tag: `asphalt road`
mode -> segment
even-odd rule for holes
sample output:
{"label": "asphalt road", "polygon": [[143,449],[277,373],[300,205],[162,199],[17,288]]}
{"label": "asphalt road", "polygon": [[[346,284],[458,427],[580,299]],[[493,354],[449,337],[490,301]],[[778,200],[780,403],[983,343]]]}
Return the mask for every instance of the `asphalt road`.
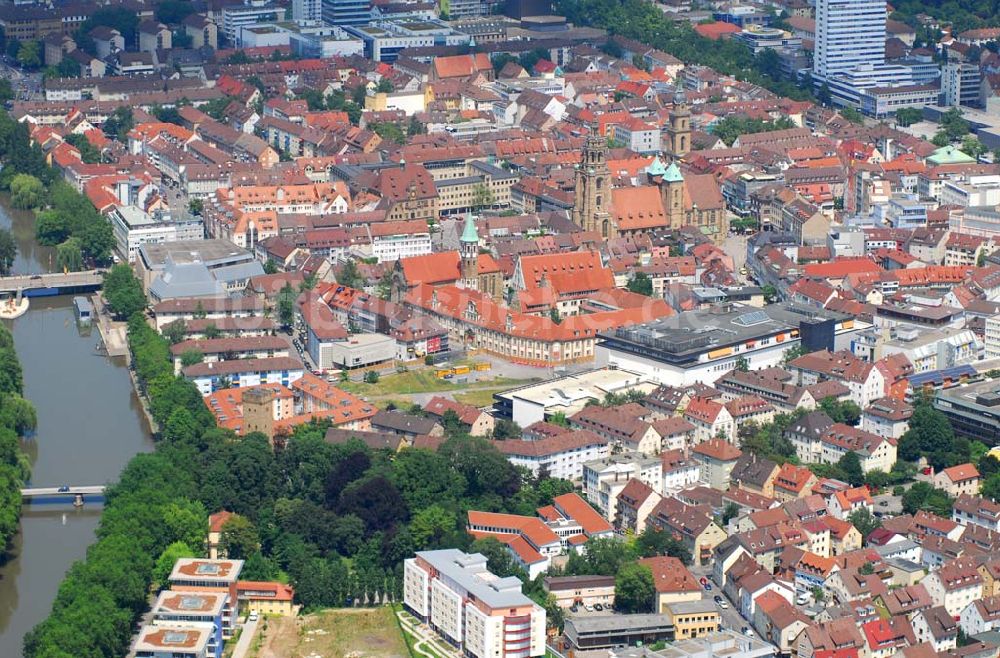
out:
{"label": "asphalt road", "polygon": [[231,655],[231,658],[244,658],[257,632],[260,621],[259,617],[252,621],[248,620],[244,625],[236,645]]}

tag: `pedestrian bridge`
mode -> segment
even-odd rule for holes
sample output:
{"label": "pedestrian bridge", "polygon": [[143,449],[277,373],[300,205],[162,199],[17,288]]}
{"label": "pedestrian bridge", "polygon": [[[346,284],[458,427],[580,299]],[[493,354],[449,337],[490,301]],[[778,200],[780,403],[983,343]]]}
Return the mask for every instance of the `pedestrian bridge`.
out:
{"label": "pedestrian bridge", "polygon": [[13,294],[21,291],[24,296],[31,297],[41,297],[83,292],[91,292],[100,288],[103,282],[103,271],[97,269],[79,272],[54,273],[0,277],[0,294]]}

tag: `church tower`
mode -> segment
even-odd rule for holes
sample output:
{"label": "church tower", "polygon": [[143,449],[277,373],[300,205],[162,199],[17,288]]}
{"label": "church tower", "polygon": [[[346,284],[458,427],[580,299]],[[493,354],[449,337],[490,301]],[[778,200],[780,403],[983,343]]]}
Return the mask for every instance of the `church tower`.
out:
{"label": "church tower", "polygon": [[683,158],[691,149],[691,129],[690,124],[691,112],[687,104],[682,81],[677,81],[678,86],[673,99],[673,106],[669,114],[669,120],[668,135],[670,154],[674,159]]}
{"label": "church tower", "polygon": [[685,182],[681,171],[676,162],[672,162],[666,169],[660,180],[661,195],[669,226],[673,228],[677,228],[687,223],[684,200],[685,190]]}
{"label": "church tower", "polygon": [[463,287],[479,290],[478,275],[479,239],[477,228],[471,214],[467,212],[463,231],[460,240],[460,257],[461,279]]}
{"label": "church tower", "polygon": [[606,141],[598,134],[592,134],[587,137],[581,162],[576,168],[575,187],[575,199],[572,220],[585,231],[597,231],[605,238],[614,237],[614,229],[611,225],[610,214],[607,209],[610,204],[610,171],[607,164],[608,148]]}

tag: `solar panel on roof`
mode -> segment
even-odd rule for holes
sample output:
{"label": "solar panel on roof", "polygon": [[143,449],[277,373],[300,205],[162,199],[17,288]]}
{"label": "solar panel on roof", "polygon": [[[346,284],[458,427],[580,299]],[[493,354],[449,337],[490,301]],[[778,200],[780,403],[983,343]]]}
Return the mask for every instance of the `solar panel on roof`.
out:
{"label": "solar panel on roof", "polygon": [[766,322],[770,320],[770,318],[766,312],[758,310],[743,314],[734,319],[733,322],[744,326],[750,326]]}

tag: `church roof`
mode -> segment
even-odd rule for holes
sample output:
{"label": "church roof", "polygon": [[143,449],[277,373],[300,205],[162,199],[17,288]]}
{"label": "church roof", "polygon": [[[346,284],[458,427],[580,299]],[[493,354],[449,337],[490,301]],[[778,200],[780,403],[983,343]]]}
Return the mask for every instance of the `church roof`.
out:
{"label": "church roof", "polygon": [[655,157],[651,163],[646,167],[645,172],[651,176],[661,176],[665,175],[667,171],[667,167],[663,161],[659,157]]}
{"label": "church roof", "polygon": [[684,179],[679,167],[677,166],[676,162],[672,162],[663,175],[664,182],[682,182]]}

